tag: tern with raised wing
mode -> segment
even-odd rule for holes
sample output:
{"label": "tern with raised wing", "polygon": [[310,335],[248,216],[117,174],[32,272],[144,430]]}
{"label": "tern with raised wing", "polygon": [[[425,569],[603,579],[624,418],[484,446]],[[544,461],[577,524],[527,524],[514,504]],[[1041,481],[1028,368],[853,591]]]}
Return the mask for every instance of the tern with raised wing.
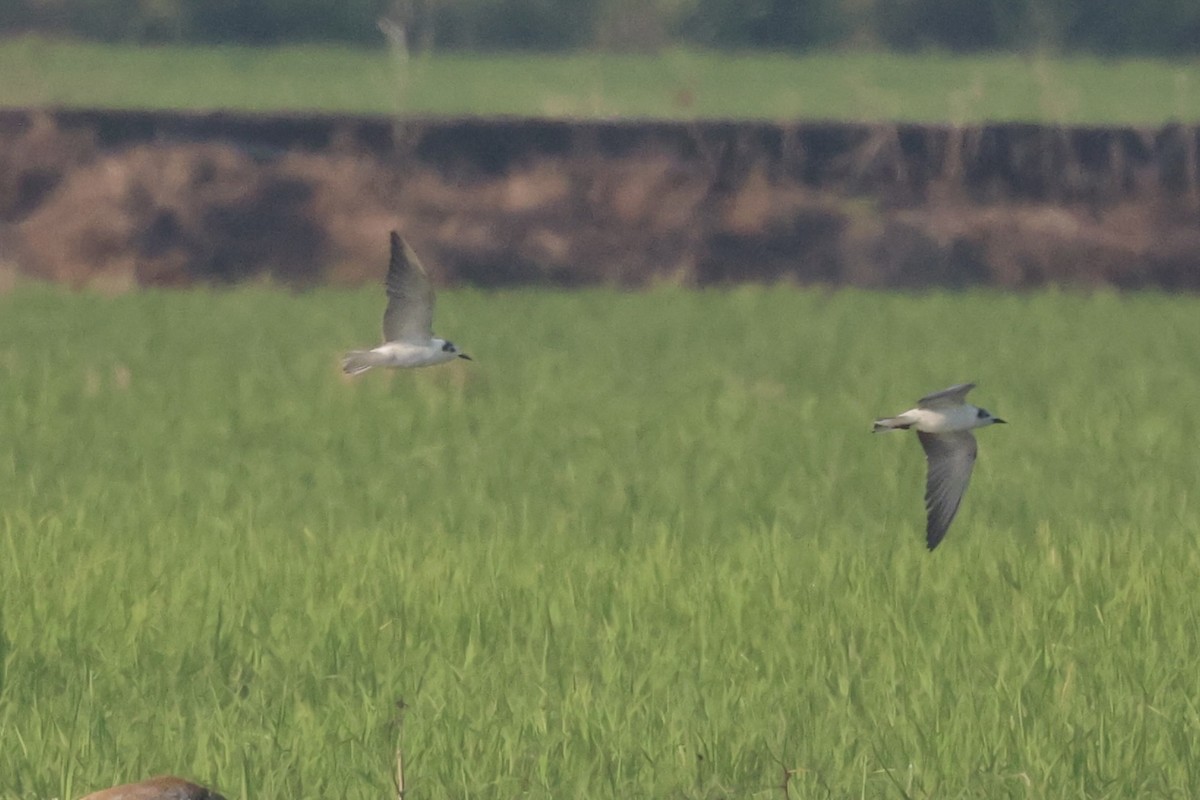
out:
{"label": "tern with raised wing", "polygon": [[926,540],[931,552],[942,540],[955,516],[970,479],[977,452],[977,444],[971,430],[1003,422],[985,409],[967,403],[965,397],[975,384],[966,382],[920,398],[916,407],[893,417],[876,420],[872,432],[915,429],[927,459],[927,475],[925,501],[927,517]]}
{"label": "tern with raised wing", "polygon": [[373,349],[347,352],[342,363],[343,371],[352,376],[375,367],[408,368],[434,365],[459,358],[472,360],[450,341],[433,336],[432,325],[435,298],[432,286],[424,269],[415,253],[396,231],[390,233],[390,258],[385,284],[388,302],[383,319],[383,344]]}

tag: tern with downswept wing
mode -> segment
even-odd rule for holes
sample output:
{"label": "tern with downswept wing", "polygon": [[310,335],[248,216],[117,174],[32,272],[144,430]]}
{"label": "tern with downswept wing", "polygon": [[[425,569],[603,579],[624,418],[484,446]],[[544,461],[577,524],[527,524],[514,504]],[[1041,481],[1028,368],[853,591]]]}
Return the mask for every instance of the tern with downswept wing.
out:
{"label": "tern with downswept wing", "polygon": [[958,510],[970,479],[977,452],[977,443],[971,430],[1005,421],[980,408],[966,402],[966,395],[976,384],[958,384],[920,399],[916,407],[896,416],[875,420],[873,432],[915,429],[926,456],[927,472],[925,503],[927,516],[926,537],[927,547],[932,551],[943,539]]}

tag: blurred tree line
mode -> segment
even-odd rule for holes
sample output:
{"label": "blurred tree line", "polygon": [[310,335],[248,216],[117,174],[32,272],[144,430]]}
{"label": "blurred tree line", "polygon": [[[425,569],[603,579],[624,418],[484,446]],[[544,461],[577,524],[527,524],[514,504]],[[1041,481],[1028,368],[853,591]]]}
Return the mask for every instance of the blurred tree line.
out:
{"label": "blurred tree line", "polygon": [[403,28],[410,42],[442,49],[509,50],[558,50],[584,47],[646,51],[673,44],[735,49],[799,50],[852,44],[900,50],[939,48],[960,51],[1047,49],[1115,54],[1182,55],[1200,52],[1200,0],[0,0],[0,32],[60,34],[111,41],[261,44],[306,41],[382,43],[376,22],[384,16]]}

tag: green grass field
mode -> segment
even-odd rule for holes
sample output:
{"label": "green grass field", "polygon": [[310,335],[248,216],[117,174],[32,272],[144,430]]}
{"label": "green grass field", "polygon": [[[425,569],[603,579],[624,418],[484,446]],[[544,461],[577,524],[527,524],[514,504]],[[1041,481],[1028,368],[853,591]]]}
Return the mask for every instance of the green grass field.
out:
{"label": "green grass field", "polygon": [[[263,287],[102,297],[25,284],[0,302],[0,798],[71,798],[110,784],[172,771],[239,797],[388,797],[396,745],[404,752],[407,797],[588,797],[765,798],[800,797],[1185,797],[1200,791],[1200,488],[1197,481],[1200,300],[1152,295],[883,294],[748,287],[726,292],[445,292],[437,326],[477,359],[420,371],[341,378],[339,350],[373,340],[381,300],[375,290],[288,294]],[[972,378],[981,383],[973,398],[1012,423],[980,431],[981,457],[962,511],[941,548],[923,549],[922,456],[914,436],[869,434],[873,417],[902,410],[924,392]]]}
{"label": "green grass field", "polygon": [[450,115],[502,114],[600,118],[609,117],[893,120],[967,123],[985,120],[1023,120],[1055,123],[1144,124],[1200,120],[1200,62],[1005,55],[968,57],[866,53],[819,53],[800,57],[766,54],[727,55],[676,50],[657,56],[573,55],[560,57],[517,55],[475,56],[444,54],[413,59],[403,68],[384,51],[311,46],[270,49],[171,47],[144,48],[17,39],[0,43],[0,106],[51,105],[171,109],[299,110]]}

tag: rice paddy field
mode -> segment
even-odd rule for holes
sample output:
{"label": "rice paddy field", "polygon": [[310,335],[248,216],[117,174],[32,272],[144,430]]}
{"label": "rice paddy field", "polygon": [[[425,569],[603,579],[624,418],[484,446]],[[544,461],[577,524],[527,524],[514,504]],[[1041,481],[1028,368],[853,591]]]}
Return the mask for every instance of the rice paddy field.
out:
{"label": "rice paddy field", "polygon": [[[169,771],[238,797],[391,797],[396,750],[403,752],[405,797],[945,798],[1193,796],[1200,788],[1200,488],[1197,481],[1200,299],[1154,295],[885,294],[749,287],[728,291],[443,292],[437,327],[476,359],[424,370],[341,377],[340,350],[374,340],[381,301],[378,290],[143,292],[108,298],[23,283],[0,301],[0,798],[73,798],[98,788]],[[870,435],[871,419],[907,408],[919,395],[965,379],[980,382],[972,399],[1011,422],[979,432],[980,459],[961,513],[937,552],[923,548],[922,451],[909,434]]]}
{"label": "rice paddy field", "polygon": [[0,42],[0,106],[76,106],[126,108],[448,115],[516,115],[594,118],[627,117],[678,118],[828,119],[954,123],[1015,120],[1058,124],[1135,125],[1200,120],[1200,62],[1009,54],[958,56],[940,53],[905,55],[875,52],[816,52],[801,56],[755,53],[730,54],[674,49],[655,55],[571,54],[562,56],[425,54],[401,62],[384,50],[311,45],[270,48],[228,47],[144,47],[16,38]]}

